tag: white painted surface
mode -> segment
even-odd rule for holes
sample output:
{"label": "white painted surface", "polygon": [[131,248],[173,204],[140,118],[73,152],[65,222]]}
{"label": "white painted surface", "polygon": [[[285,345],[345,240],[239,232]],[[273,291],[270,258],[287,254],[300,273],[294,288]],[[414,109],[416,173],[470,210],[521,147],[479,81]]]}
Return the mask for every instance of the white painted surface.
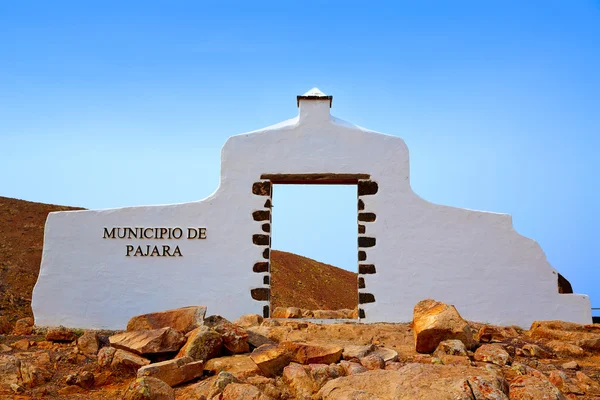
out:
{"label": "white painted surface", "polygon": [[[263,247],[252,245],[252,234],[261,233],[261,223],[252,219],[251,212],[263,208],[265,198],[251,194],[252,183],[265,173],[367,173],[380,185],[377,195],[363,197],[367,211],[376,213],[377,221],[366,224],[368,236],[375,235],[378,245],[367,250],[368,262],[375,264],[378,273],[364,276],[367,285],[363,291],[375,294],[376,303],[362,305],[366,312],[365,322],[403,322],[411,320],[413,307],[420,299],[431,298],[456,305],[462,316],[470,320],[528,327],[533,320],[555,319],[583,323],[591,323],[590,301],[586,295],[558,293],[556,273],[535,241],[519,235],[513,228],[510,215],[468,210],[433,204],[417,196],[410,187],[408,149],[402,139],[366,130],[330,116],[328,99],[300,101],[299,116],[264,129],[231,137],[222,148],[221,183],[216,192],[202,201],[173,205],[51,213],[47,219],[42,264],[32,303],[37,325],[122,329],[132,315],[190,305],[207,305],[209,313],[232,319],[246,313],[262,313],[263,302],[251,300],[250,288],[262,287],[263,275],[252,272],[253,263],[262,261]],[[207,239],[170,241],[102,239],[103,227],[207,227]],[[125,244],[179,244],[183,256],[179,258],[125,257]]]}

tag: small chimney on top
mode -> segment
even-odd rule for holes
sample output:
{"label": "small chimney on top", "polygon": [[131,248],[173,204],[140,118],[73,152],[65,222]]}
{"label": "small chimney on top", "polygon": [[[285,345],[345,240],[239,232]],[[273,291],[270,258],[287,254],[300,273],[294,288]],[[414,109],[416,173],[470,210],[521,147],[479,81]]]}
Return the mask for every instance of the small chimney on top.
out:
{"label": "small chimney on top", "polygon": [[301,95],[297,95],[297,104],[299,108],[299,116],[301,121],[306,120],[329,120],[330,116],[330,110],[333,96],[329,96],[320,91],[318,88],[314,88]]}

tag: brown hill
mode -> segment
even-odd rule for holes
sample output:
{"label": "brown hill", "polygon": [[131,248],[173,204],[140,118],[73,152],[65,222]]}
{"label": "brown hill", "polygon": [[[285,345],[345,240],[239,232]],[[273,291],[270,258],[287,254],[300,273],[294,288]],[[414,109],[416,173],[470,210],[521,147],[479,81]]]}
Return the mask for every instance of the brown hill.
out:
{"label": "brown hill", "polygon": [[[12,321],[32,315],[31,306],[31,295],[38,276],[43,246],[43,232],[48,213],[55,211],[82,210],[78,208],[31,202],[12,198],[0,197],[0,315],[5,315]],[[279,306],[293,306],[308,309],[354,309],[357,304],[357,274],[301,256],[290,253],[274,250],[272,254],[272,308]]]}
{"label": "brown hill", "polygon": [[49,212],[82,209],[69,207],[31,202],[12,198],[0,197],[0,315],[4,315],[13,321],[17,319],[32,315],[30,303],[32,291],[38,277],[43,245],[43,235],[45,222]]}
{"label": "brown hill", "polygon": [[283,251],[273,250],[271,254],[271,308],[282,307],[296,307],[313,310],[318,309],[326,310],[347,309],[354,309],[358,303],[357,274],[337,267],[319,262],[312,259]]}

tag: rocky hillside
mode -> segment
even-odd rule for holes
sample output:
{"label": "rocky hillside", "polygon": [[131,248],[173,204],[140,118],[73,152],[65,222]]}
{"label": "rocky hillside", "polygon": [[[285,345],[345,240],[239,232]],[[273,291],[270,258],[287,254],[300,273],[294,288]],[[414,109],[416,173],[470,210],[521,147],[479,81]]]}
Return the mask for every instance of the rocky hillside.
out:
{"label": "rocky hillside", "polygon": [[[45,223],[48,213],[55,211],[82,210],[79,208],[39,203],[4,197],[0,197],[0,315],[4,315],[12,322],[24,317],[32,317],[31,304],[31,295],[38,276],[43,246],[43,235]],[[293,306],[311,310],[318,309],[328,310],[343,309],[354,309],[357,305],[357,274],[307,258],[290,253],[279,251],[272,251],[272,308]]]}
{"label": "rocky hillside", "polygon": [[78,208],[38,203],[4,197],[0,197],[0,315],[4,315],[13,321],[20,318],[32,316],[31,305],[31,295],[38,276],[43,245],[44,226],[48,213],[55,211],[78,210]]}
{"label": "rocky hillside", "polygon": [[357,274],[337,267],[319,262],[312,259],[283,251],[273,250],[271,254],[271,305],[272,309],[279,307],[296,307],[311,310],[323,310],[354,309],[358,303]]}

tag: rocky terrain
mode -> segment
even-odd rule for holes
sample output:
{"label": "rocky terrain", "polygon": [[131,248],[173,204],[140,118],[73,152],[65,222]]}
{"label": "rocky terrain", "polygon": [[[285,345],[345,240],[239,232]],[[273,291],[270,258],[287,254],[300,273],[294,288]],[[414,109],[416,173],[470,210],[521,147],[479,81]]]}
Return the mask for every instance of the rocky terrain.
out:
{"label": "rocky terrain", "polygon": [[345,399],[600,399],[600,327],[596,325],[581,325],[557,321],[538,321],[525,331],[515,327],[499,327],[464,321],[454,307],[432,300],[424,300],[415,306],[413,322],[409,324],[382,324],[339,323],[319,325],[298,319],[264,319],[258,315],[244,315],[232,323],[219,316],[206,316],[206,308],[198,306],[132,317],[125,330],[117,332],[82,331],[60,328],[41,329],[33,326],[31,319],[20,319],[15,325],[0,317],[0,332],[11,332],[0,335],[0,399],[60,398],[73,399]]}

